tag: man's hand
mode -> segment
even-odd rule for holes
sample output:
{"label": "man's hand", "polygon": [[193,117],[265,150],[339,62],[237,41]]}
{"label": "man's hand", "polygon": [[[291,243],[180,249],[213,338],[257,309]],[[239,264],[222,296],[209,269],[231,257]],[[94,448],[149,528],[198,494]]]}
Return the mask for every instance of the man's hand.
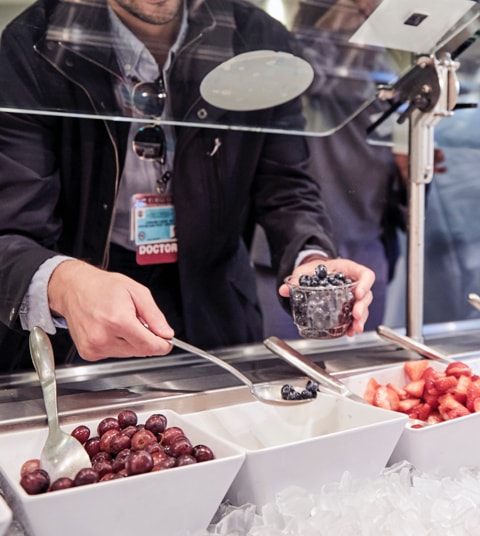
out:
{"label": "man's hand", "polygon": [[125,357],[159,355],[166,355],[173,348],[167,340],[173,336],[174,332],[155,303],[148,288],[121,274],[107,272],[81,261],[72,260],[63,262],[54,270],[48,285],[48,298],[51,311],[65,319],[74,342],[81,357],[88,361],[95,361],[109,357]]}
{"label": "man's hand", "polygon": [[[309,257],[293,271],[292,277],[297,278],[303,274],[308,275],[312,275],[319,264],[324,264],[327,268],[329,272],[341,272],[358,284],[354,288],[355,302],[352,313],[354,319],[352,325],[347,331],[347,335],[352,336],[356,333],[362,333],[368,316],[368,308],[373,299],[371,288],[375,280],[375,275],[373,271],[364,266],[347,259],[325,259],[321,257]],[[289,289],[284,283],[279,289],[279,294],[284,297],[289,297]]]}

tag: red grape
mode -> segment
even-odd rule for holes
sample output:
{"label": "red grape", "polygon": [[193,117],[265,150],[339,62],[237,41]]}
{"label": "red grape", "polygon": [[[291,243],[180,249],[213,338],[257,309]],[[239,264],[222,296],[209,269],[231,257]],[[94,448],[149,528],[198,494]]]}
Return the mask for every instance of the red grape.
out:
{"label": "red grape", "polygon": [[126,428],[130,426],[136,426],[138,419],[136,412],[128,409],[123,409],[125,410],[120,411],[117,417],[118,423],[121,429]]}

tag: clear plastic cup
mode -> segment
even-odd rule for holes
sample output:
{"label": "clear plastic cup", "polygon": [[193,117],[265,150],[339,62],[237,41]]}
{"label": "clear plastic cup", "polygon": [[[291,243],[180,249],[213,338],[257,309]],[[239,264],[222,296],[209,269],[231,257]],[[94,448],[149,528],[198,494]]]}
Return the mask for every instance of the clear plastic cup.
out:
{"label": "clear plastic cup", "polygon": [[307,338],[326,339],[337,338],[344,335],[353,322],[352,311],[355,300],[353,290],[357,282],[336,283],[335,285],[325,284],[321,286],[302,286],[290,276],[285,279],[285,283],[288,287],[290,292],[290,302],[293,319],[301,336]]}

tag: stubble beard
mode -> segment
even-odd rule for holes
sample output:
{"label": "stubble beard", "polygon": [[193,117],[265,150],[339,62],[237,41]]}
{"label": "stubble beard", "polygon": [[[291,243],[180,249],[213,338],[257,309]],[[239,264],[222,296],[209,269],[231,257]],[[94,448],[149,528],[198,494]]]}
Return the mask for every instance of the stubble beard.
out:
{"label": "stubble beard", "polygon": [[125,11],[134,17],[144,22],[154,25],[160,26],[168,24],[178,18],[182,10],[183,5],[182,0],[167,1],[160,4],[151,4],[147,3],[142,0],[112,0]]}

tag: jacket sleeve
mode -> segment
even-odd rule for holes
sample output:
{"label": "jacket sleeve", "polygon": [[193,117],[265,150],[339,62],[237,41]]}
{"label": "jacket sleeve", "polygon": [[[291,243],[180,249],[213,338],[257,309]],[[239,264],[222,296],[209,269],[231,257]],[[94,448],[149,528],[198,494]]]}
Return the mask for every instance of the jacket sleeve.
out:
{"label": "jacket sleeve", "polygon": [[272,135],[267,136],[254,185],[255,191],[255,209],[258,222],[265,231],[271,253],[272,266],[276,273],[279,285],[291,272],[298,254],[305,249],[319,248],[332,256],[336,256],[336,248],[331,237],[331,222],[321,196],[320,188],[317,181],[308,174],[305,169],[309,160],[308,149],[302,136],[294,135]]}
{"label": "jacket sleeve", "polygon": [[[286,134],[266,133],[257,154],[258,160],[253,186],[253,217],[264,230],[270,247],[272,266],[277,274],[279,284],[292,271],[296,259],[300,251],[311,248],[321,249],[332,256],[336,256],[336,248],[331,238],[331,224],[327,209],[322,201],[320,187],[317,180],[312,177],[307,170],[310,157],[305,137],[297,134],[305,129],[305,120],[302,107],[302,99],[299,97],[272,109],[270,119],[261,124],[272,125],[277,130],[282,130]],[[266,48],[273,48],[298,55],[297,46],[291,34],[277,21],[266,22],[261,18],[264,27],[253,29],[252,17],[244,26],[246,36],[255,31],[267,44]],[[275,47],[268,45],[275,42]],[[296,133],[288,134],[289,130]]]}
{"label": "jacket sleeve", "polygon": [[[53,138],[50,133],[53,119],[37,114],[1,112],[0,118],[0,321],[12,327],[18,315],[20,305],[32,277],[39,265],[54,254],[53,247],[60,233],[61,223],[55,212],[59,197],[60,185],[53,148]],[[0,51],[0,71],[3,80],[8,80],[8,84],[2,84],[0,88],[0,108],[17,108],[21,102],[23,110],[39,111],[41,100],[39,86],[33,66],[27,61],[32,52],[26,55],[25,46],[14,32],[7,28],[3,35]]]}

